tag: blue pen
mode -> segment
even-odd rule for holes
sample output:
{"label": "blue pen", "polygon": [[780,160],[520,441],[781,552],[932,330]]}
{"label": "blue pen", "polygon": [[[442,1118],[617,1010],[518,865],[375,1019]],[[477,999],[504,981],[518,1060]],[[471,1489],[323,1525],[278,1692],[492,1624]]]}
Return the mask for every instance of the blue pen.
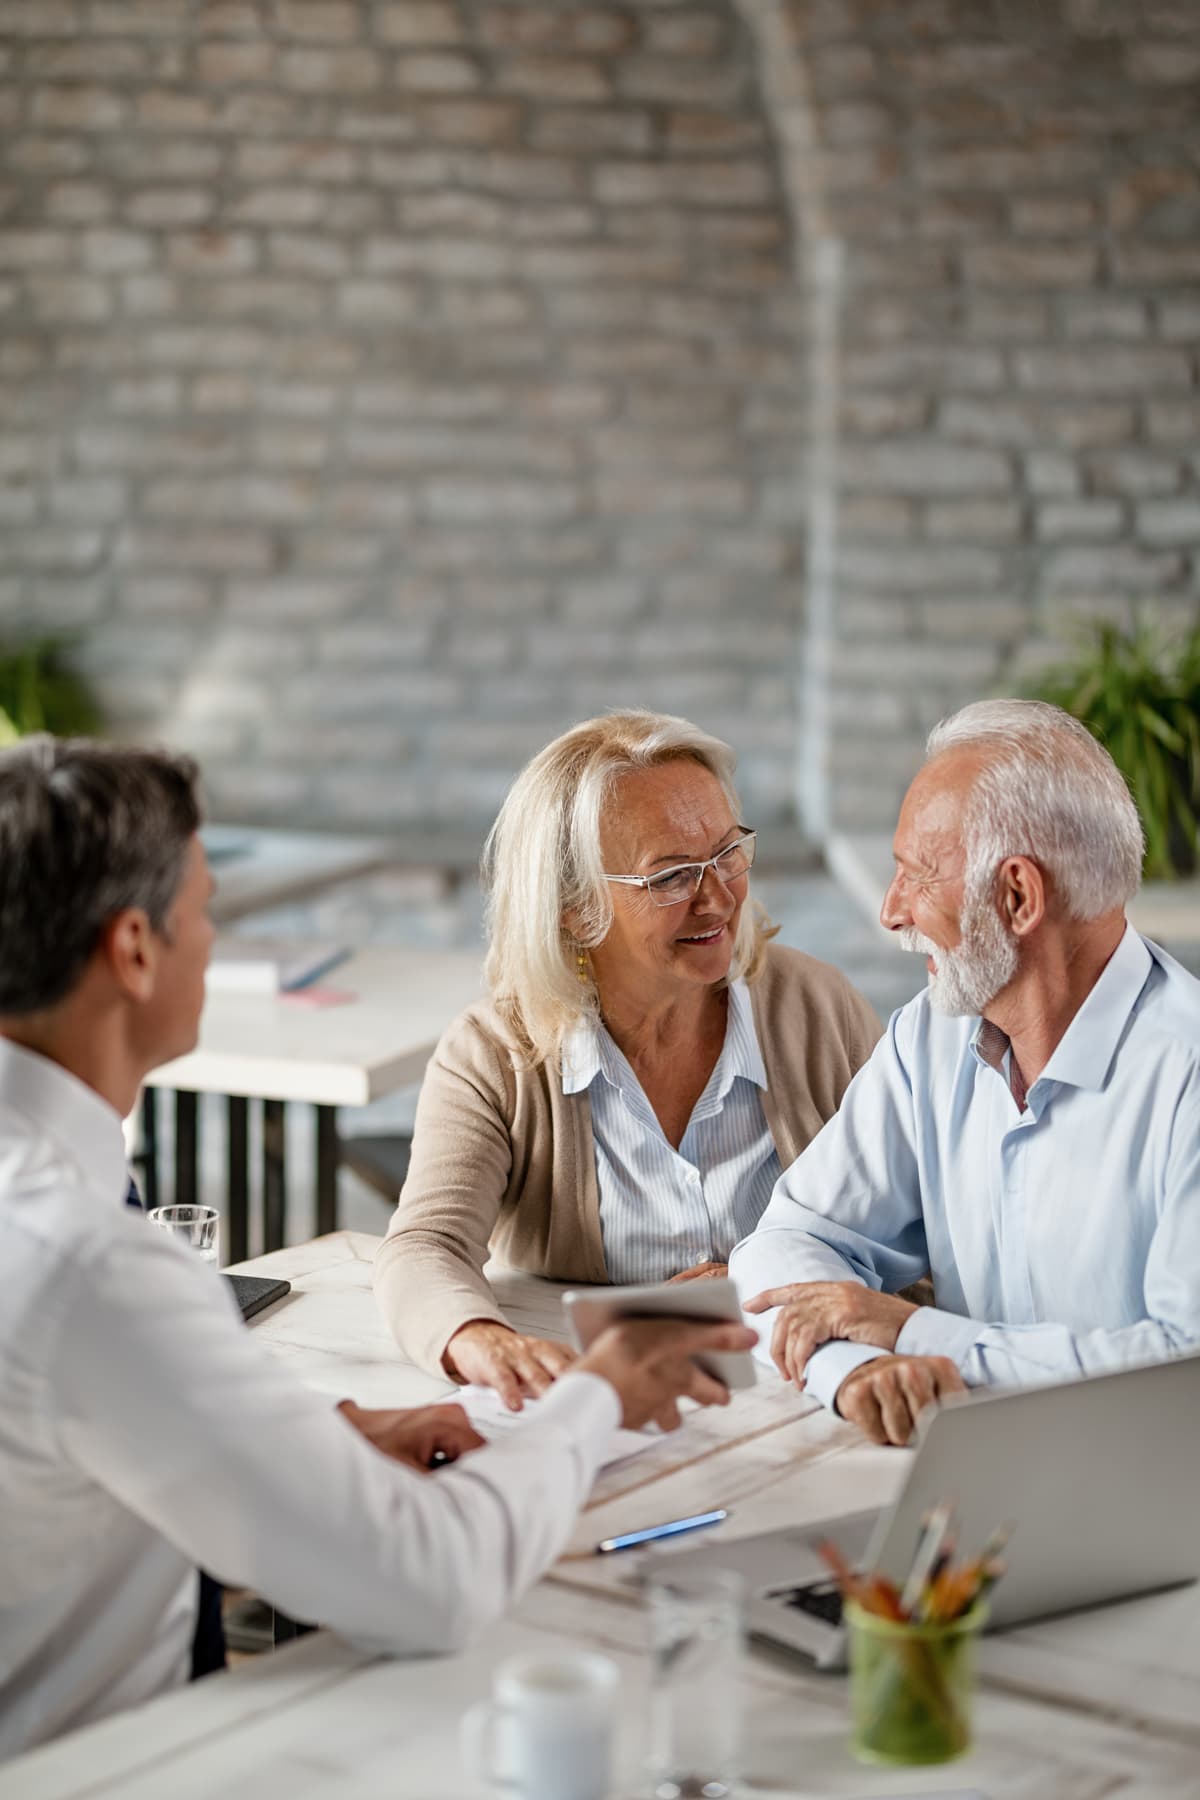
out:
{"label": "blue pen", "polygon": [[726,1508],[672,1521],[601,1541],[596,1545],[595,1554],[606,1554],[635,1547],[720,1523],[730,1515]]}

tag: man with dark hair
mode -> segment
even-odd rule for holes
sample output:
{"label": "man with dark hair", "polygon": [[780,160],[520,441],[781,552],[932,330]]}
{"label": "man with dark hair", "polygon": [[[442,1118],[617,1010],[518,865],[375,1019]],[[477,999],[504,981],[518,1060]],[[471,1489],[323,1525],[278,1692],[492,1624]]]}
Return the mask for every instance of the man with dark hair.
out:
{"label": "man with dark hair", "polygon": [[[167,755],[40,738],[0,755],[0,1493],[0,1755],[11,1754],[183,1682],[194,1666],[199,1564],[287,1609],[390,1651],[454,1649],[504,1610],[559,1553],[616,1425],[672,1415],[678,1395],[721,1403],[728,1394],[690,1359],[698,1349],[745,1349],[754,1335],[740,1327],[637,1322],[609,1330],[555,1387],[526,1427],[484,1447],[456,1405],[384,1413],[339,1406],[298,1384],[246,1330],[215,1272],[147,1224],[129,1187],[121,1125],[148,1070],[195,1044],[213,929],[193,764]],[[432,1477],[426,1473],[436,1451],[458,1462]]]}

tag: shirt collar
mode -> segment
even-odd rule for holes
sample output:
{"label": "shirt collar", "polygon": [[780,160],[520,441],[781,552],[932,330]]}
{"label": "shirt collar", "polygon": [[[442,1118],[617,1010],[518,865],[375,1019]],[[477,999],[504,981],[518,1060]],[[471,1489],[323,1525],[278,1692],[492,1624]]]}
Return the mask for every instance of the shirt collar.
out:
{"label": "shirt collar", "polygon": [[599,1037],[599,1021],[589,1014],[584,1014],[564,1040],[561,1056],[563,1094],[570,1095],[584,1091],[589,1087],[601,1068]]}
{"label": "shirt collar", "polygon": [[[730,983],[726,1037],[721,1055],[723,1064],[719,1096],[724,1097],[738,1075],[766,1090],[767,1077],[755,1026],[752,1002],[745,982],[740,979]],[[603,1073],[615,1086],[619,1086],[614,1059],[606,1054],[611,1042],[600,1021],[585,1014],[564,1040],[562,1055],[562,1080],[564,1096],[588,1089],[598,1074]]]}
{"label": "shirt collar", "polygon": [[[1152,966],[1152,958],[1143,938],[1127,924],[1121,940],[1052,1054],[1033,1088],[1048,1080],[1094,1091],[1102,1087],[1119,1043]],[[970,1041],[976,1057],[998,1069],[1009,1046],[1003,1032],[981,1019]]]}
{"label": "shirt collar", "polygon": [[744,980],[738,979],[729,985],[729,1010],[725,1051],[728,1058],[727,1081],[723,1083],[722,1092],[727,1092],[734,1078],[741,1076],[765,1091],[767,1087],[767,1076],[755,1025],[751,995]]}
{"label": "shirt collar", "polygon": [[128,1183],[128,1168],[120,1115],[98,1093],[54,1061],[0,1037],[0,1105],[9,1107],[50,1138],[79,1171],[83,1185],[103,1201],[123,1207]]}

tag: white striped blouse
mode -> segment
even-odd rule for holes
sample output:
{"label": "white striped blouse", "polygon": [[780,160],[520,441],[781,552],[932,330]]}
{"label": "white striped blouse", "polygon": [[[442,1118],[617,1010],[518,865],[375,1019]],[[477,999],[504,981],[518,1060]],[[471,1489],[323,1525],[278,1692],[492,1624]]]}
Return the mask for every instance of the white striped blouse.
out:
{"label": "white striped blouse", "polygon": [[782,1172],[760,1101],[767,1082],[748,992],[742,980],[730,985],[726,1042],[676,1151],[668,1141],[632,1067],[602,1024],[584,1020],[568,1040],[563,1051],[563,1092],[589,1090],[603,1243],[611,1281],[626,1284],[660,1281],[702,1261],[726,1261],[733,1246],[754,1229]]}

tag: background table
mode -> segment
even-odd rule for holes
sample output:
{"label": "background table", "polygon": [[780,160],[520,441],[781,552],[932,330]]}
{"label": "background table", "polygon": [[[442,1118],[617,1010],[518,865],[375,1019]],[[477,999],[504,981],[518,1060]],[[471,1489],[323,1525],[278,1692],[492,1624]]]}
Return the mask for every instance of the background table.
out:
{"label": "background table", "polygon": [[148,1089],[171,1089],[191,1097],[191,1106],[177,1109],[175,1200],[190,1204],[197,1196],[197,1132],[195,1095],[209,1093],[227,1096],[229,1120],[228,1190],[222,1210],[226,1215],[226,1249],[234,1262],[246,1256],[249,1182],[248,1100],[260,1099],[263,1105],[264,1242],[269,1251],[283,1244],[285,1205],[284,1106],[290,1100],[316,1106],[316,1196],[318,1232],[336,1228],[337,1106],[361,1106],[419,1079],[443,1029],[482,993],[481,957],[473,952],[377,947],[358,952],[332,970],[321,985],[353,993],[351,1002],[327,1007],[307,1005],[303,994],[273,997],[212,994],[205,1003],[197,1049],[157,1069],[146,1079]]}
{"label": "background table", "polygon": [[[380,1795],[476,1800],[488,1793],[465,1774],[456,1747],[461,1711],[488,1692],[496,1663],[523,1649],[582,1643],[617,1658],[623,1679],[619,1794],[640,1793],[648,1667],[640,1602],[629,1581],[633,1557],[594,1558],[590,1548],[600,1536],[715,1505],[733,1506],[730,1535],[845,1513],[888,1498],[902,1477],[909,1453],[876,1448],[769,1375],[727,1408],[696,1413],[658,1447],[602,1475],[565,1555],[511,1615],[460,1657],[389,1660],[354,1651],[326,1631],[0,1767],[0,1800],[83,1800],[86,1795],[139,1800],[276,1800],[373,1800]],[[939,1768],[896,1771],[865,1769],[848,1756],[845,1678],[820,1674],[799,1659],[754,1645],[745,1664],[747,1792],[762,1797],[934,1795],[976,1790],[994,1800],[1195,1800],[1200,1788],[1200,1591],[1195,1586],[1028,1627],[984,1641],[974,1749],[964,1761]],[[340,1233],[253,1261],[248,1271],[286,1275],[294,1292],[251,1327],[304,1378],[320,1388],[370,1404],[412,1404],[452,1392],[449,1383],[411,1367],[389,1339],[369,1292],[373,1237]],[[559,1286],[494,1270],[495,1285],[513,1322],[561,1336]]]}
{"label": "background table", "polygon": [[223,926],[251,914],[301,899],[390,863],[396,855],[396,846],[387,839],[322,832],[290,832],[254,826],[215,824],[203,827],[202,836],[218,886],[209,909],[214,921]]}

